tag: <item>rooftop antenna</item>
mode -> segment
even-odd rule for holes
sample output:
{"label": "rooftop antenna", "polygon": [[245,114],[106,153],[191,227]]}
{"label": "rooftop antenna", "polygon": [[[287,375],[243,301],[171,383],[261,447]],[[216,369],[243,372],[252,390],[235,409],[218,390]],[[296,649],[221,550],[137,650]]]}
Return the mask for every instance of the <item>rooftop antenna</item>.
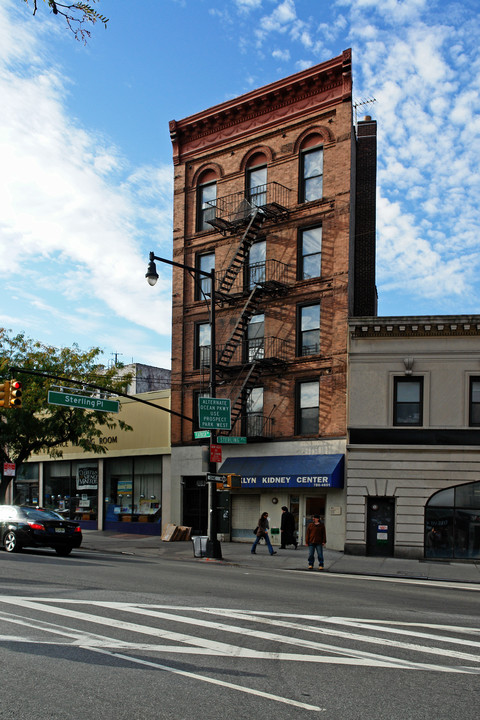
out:
{"label": "rooftop antenna", "polygon": [[114,356],[114,361],[113,363],[115,367],[117,366],[118,362],[118,356],[124,354],[117,352],[113,352],[110,354]]}
{"label": "rooftop antenna", "polygon": [[374,98],[363,99],[358,101],[353,104],[354,112],[354,123],[356,129],[357,127],[357,108],[370,105],[376,102],[376,98],[372,97]]}

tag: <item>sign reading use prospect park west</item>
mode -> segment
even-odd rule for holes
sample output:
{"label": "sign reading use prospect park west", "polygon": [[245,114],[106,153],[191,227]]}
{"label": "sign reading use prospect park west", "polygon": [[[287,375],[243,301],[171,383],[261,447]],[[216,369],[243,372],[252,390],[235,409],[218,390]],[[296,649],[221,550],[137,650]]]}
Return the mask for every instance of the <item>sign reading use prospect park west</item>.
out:
{"label": "sign reading use prospect park west", "polygon": [[81,408],[104,412],[111,412],[115,413],[119,412],[119,401],[108,400],[97,397],[80,395],[73,393],[53,391],[48,391],[48,403],[50,404]]}
{"label": "sign reading use prospect park west", "polygon": [[199,428],[204,429],[217,429],[230,430],[231,426],[231,403],[230,399],[224,399],[204,397],[200,397],[198,401],[199,403]]}

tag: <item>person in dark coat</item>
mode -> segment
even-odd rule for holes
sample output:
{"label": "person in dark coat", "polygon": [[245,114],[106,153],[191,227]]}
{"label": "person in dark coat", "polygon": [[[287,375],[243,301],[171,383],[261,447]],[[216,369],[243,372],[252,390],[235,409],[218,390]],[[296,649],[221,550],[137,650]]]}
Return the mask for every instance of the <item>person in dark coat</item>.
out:
{"label": "person in dark coat", "polygon": [[290,512],[286,506],[282,506],[281,527],[281,549],[286,549],[287,545],[293,544],[296,550],[298,544],[295,535],[295,520],[294,515]]}

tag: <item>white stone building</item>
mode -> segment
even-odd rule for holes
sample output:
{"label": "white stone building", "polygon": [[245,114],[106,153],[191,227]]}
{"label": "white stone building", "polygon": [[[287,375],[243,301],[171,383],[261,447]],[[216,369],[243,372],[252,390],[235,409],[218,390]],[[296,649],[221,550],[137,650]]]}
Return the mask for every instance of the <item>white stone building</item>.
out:
{"label": "white stone building", "polygon": [[347,499],[346,552],[359,554],[478,559],[480,552],[480,315],[472,316],[372,317],[350,319],[348,394]]}

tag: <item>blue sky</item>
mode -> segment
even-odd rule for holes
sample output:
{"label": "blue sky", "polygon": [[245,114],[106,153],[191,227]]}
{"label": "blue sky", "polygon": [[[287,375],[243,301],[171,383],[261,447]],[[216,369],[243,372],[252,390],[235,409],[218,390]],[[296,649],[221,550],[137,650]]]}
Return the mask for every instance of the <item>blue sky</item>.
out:
{"label": "blue sky", "polygon": [[110,20],[107,30],[97,23],[86,47],[75,40],[62,21],[50,15],[40,0],[36,18],[24,0],[1,0],[0,15],[0,248],[4,261],[0,325],[54,346],[103,347],[105,363],[116,353],[121,361],[170,366],[170,271],[166,266],[156,287],[151,289],[144,279],[149,251],[171,258],[172,170],[168,121],[177,120],[328,59],[352,47],[355,101],[376,98],[375,104],[358,108],[359,117],[370,113],[378,122],[377,278],[380,315],[480,314],[480,58],[477,47],[480,21],[477,1],[387,0],[175,0],[101,0],[95,7]]}

